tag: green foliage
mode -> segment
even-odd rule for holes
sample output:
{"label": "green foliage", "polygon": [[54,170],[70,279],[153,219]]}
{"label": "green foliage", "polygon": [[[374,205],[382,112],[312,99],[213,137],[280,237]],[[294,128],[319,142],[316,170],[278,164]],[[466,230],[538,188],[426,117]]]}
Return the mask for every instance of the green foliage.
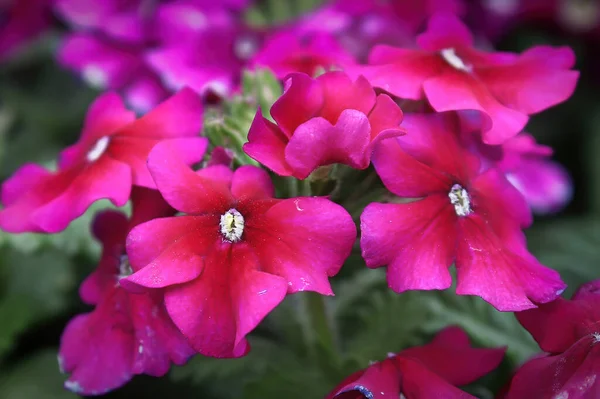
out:
{"label": "green foliage", "polygon": [[75,285],[71,261],[61,250],[47,250],[38,254],[26,254],[9,247],[4,247],[1,252],[0,271],[2,282],[0,289],[0,342],[0,360],[10,349],[17,336],[24,330],[40,320],[50,318],[64,310],[68,306],[67,294]]}
{"label": "green foliage", "polygon": [[59,372],[56,354],[56,349],[39,352],[14,366],[9,370],[4,370],[0,369],[0,396],[5,399],[73,399],[79,396],[64,390],[63,386],[64,378]]}

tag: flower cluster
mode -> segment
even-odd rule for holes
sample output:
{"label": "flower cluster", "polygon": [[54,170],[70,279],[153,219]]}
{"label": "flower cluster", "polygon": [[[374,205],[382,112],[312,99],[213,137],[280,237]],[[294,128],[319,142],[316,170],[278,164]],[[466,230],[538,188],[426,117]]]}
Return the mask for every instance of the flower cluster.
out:
{"label": "flower cluster", "polygon": [[[569,175],[549,159],[553,151],[523,131],[530,116],[564,101],[573,93],[578,77],[571,48],[542,45],[517,53],[484,51],[475,47],[473,35],[459,18],[464,9],[458,1],[396,2],[337,1],[291,23],[268,30],[243,24],[244,0],[210,2],[201,0],[88,2],[56,0],[56,12],[77,30],[64,40],[58,54],[59,61],[99,88],[121,91],[125,100],[112,91],[101,95],[89,108],[79,140],[60,154],[55,171],[27,163],[1,186],[0,228],[7,232],[57,233],[65,229],[97,200],[108,199],[118,208],[131,201],[132,215],[109,209],[97,214],[91,230],[104,249],[96,270],[81,284],[80,297],[95,309],[70,321],[62,337],[59,358],[61,369],[71,375],[64,386],[79,394],[96,395],[123,385],[136,374],[165,375],[171,363],[181,365],[195,354],[220,358],[242,357],[251,350],[247,337],[289,295],[306,291],[333,296],[331,282],[353,250],[359,250],[367,268],[386,267],[388,286],[397,293],[413,290],[444,290],[452,287],[452,265],[456,271],[456,294],[480,297],[499,311],[514,312],[548,354],[529,361],[515,374],[506,398],[592,398],[598,391],[593,370],[599,360],[594,346],[600,339],[597,283],[582,287],[570,302],[559,298],[566,286],[557,272],[541,264],[528,250],[523,230],[532,224],[532,211],[543,213],[557,211],[572,197]],[[493,370],[501,362],[505,349],[473,349],[465,332],[452,326],[440,332],[430,344],[406,349],[351,375],[332,391],[328,398],[470,398],[460,388]],[[242,67],[267,67],[282,81],[283,93],[268,109],[257,109],[242,146],[219,150],[203,134],[203,116],[208,90],[225,97],[237,91]],[[371,167],[389,193],[364,205],[354,219],[335,189],[326,188],[357,170]],[[307,190],[276,190],[274,183],[283,179]],[[255,163],[232,162],[227,151],[246,155]],[[405,46],[425,22],[425,30],[416,37],[416,48]],[[534,380],[553,381],[543,386],[529,384]]]}

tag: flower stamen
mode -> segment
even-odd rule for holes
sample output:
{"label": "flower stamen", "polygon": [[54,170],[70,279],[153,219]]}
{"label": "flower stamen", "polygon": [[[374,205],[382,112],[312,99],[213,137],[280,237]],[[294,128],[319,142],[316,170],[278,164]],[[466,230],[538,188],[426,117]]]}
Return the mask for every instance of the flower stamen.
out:
{"label": "flower stamen", "polygon": [[454,184],[448,194],[449,199],[451,204],[454,205],[455,211],[458,216],[466,216],[472,213],[471,205],[470,201],[470,197],[468,193],[462,186],[458,184]]}
{"label": "flower stamen", "polygon": [[225,213],[220,217],[220,231],[225,241],[232,243],[240,241],[244,230],[244,217],[237,210],[232,208]]}

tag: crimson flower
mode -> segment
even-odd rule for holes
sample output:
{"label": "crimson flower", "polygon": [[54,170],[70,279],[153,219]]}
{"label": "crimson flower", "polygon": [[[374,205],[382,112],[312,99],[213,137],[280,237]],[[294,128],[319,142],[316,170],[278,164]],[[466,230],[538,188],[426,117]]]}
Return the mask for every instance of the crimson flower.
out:
{"label": "crimson flower", "polygon": [[79,141],[62,152],[58,162],[58,171],[51,172],[35,164],[26,164],[2,185],[1,199],[5,208],[0,211],[0,228],[9,232],[58,232],[66,228],[71,221],[83,214],[90,204],[99,199],[107,198],[118,207],[124,205],[129,198],[132,185],[154,188],[155,184],[146,167],[146,160],[149,152],[156,143],[166,139],[194,136],[200,132],[202,121],[202,105],[197,95],[189,89],[184,89],[138,120],[133,112],[127,110],[118,96],[112,93],[102,95],[90,106]]}
{"label": "crimson flower", "polygon": [[448,268],[454,263],[457,270],[457,294],[462,295],[478,295],[501,311],[524,310],[552,300],[564,290],[565,286],[557,272],[541,265],[527,250],[521,228],[531,224],[531,214],[523,197],[506,179],[501,172],[492,167],[482,172],[478,158],[463,147],[458,138],[458,123],[453,114],[417,114],[407,116],[403,125],[411,134],[383,141],[375,149],[373,163],[378,174],[387,188],[397,196],[418,199],[408,203],[371,204],[366,207],[361,217],[361,248],[367,266],[373,268],[388,265],[387,276],[389,286],[395,291],[445,289],[451,286],[451,276]]}
{"label": "crimson flower", "polygon": [[[187,165],[202,158],[206,143],[203,138],[166,141],[157,145],[149,155],[148,166],[160,192],[169,204],[186,215],[152,220],[133,229],[127,239],[127,253],[135,273],[121,282],[131,289],[164,289],[167,312],[195,349],[202,354],[217,357],[242,357],[249,349],[245,336],[255,328],[264,317],[283,300],[286,294],[301,291],[314,291],[324,295],[333,295],[328,278],[336,274],[349,254],[356,236],[356,228],[349,214],[340,206],[324,198],[306,197],[279,200],[273,198],[274,188],[266,172],[258,167],[244,166],[233,172],[223,165],[209,166],[194,173]],[[181,146],[190,149],[182,158]]]}
{"label": "crimson flower", "polygon": [[483,52],[473,48],[473,37],[464,24],[454,15],[439,13],[430,18],[427,31],[417,37],[417,43],[421,49],[403,49],[382,45],[374,47],[369,57],[369,66],[353,68],[353,74],[363,74],[372,84],[402,98],[417,100],[425,98],[437,112],[457,110],[477,110],[483,114],[485,122],[483,140],[488,144],[499,144],[522,131],[528,120],[528,115],[539,112],[565,100],[573,93],[579,73],[571,70],[575,62],[573,51],[566,47],[536,46],[520,54]]}
{"label": "crimson flower", "polygon": [[283,95],[273,105],[270,112],[276,124],[263,117],[260,110],[256,114],[248,135],[248,141],[243,148],[248,155],[266,166],[279,175],[292,176],[303,179],[320,166],[336,163],[342,163],[358,169],[363,169],[369,166],[373,147],[379,140],[404,134],[404,130],[399,127],[403,116],[402,111],[389,96],[383,94],[377,95],[365,78],[359,77],[354,81],[341,71],[326,73],[314,79],[302,73],[292,73],[287,80]]}
{"label": "crimson flower", "polygon": [[474,397],[455,387],[468,384],[487,374],[498,366],[504,356],[505,348],[489,349],[472,348],[465,332],[457,327],[448,327],[437,334],[431,343],[423,346],[409,348],[396,354],[390,354],[387,359],[373,364],[367,368],[354,373],[344,380],[328,395],[326,399],[379,399],[397,398],[416,399],[426,398],[465,399]]}
{"label": "crimson flower", "polygon": [[550,398],[555,399],[594,399],[600,397],[600,381],[597,377],[600,369],[600,297],[600,280],[595,280],[580,287],[570,300],[559,298],[538,308],[516,313],[517,319],[531,334],[546,354],[532,359],[518,369],[510,384],[506,399]]}
{"label": "crimson flower", "polygon": [[98,214],[93,224],[93,235],[103,244],[103,251],[98,267],[80,286],[80,295],[85,302],[96,307],[92,312],[78,315],[69,322],[62,336],[59,357],[60,370],[71,374],[64,387],[82,395],[98,395],[119,387],[126,383],[136,374],[148,374],[154,376],[162,376],[167,373],[171,362],[182,365],[194,352],[185,339],[168,317],[159,291],[137,294],[127,292],[120,285],[120,280],[130,274],[131,270],[125,250],[125,240],[128,232],[132,226],[155,217],[171,215],[175,212],[164,201],[156,191],[137,187],[133,194],[133,213],[131,221],[122,213],[110,210]]}

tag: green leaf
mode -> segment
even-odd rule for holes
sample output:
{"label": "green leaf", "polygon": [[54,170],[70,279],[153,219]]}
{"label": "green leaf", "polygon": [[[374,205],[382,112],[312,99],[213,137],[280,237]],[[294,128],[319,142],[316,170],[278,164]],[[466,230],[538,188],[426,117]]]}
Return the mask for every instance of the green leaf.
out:
{"label": "green leaf", "polygon": [[581,284],[600,277],[598,266],[600,262],[600,219],[592,217],[583,217],[581,218],[571,218],[544,223],[535,224],[532,228],[527,231],[529,248],[533,254],[537,256],[541,263],[558,271],[569,287],[565,295],[569,297],[577,288]]}
{"label": "green leaf", "polygon": [[19,334],[31,325],[43,319],[49,318],[63,311],[68,305],[68,294],[75,286],[72,263],[61,251],[49,250],[39,254],[25,254],[10,248],[4,248],[1,253],[0,272],[2,279],[2,286],[0,290],[0,343],[0,358],[10,350],[12,344]]}
{"label": "green leaf", "polygon": [[64,377],[60,374],[57,361],[56,350],[48,350],[30,357],[8,370],[0,370],[0,391],[2,399],[74,399],[80,397],[63,388]]}
{"label": "green leaf", "polygon": [[242,398],[242,391],[245,385],[256,379],[261,379],[268,374],[268,369],[273,359],[281,360],[286,357],[293,356],[288,351],[277,345],[274,341],[262,339],[258,337],[249,337],[252,349],[247,356],[233,359],[216,359],[198,355],[190,360],[185,366],[173,368],[169,376],[175,381],[180,382],[188,379],[195,384],[205,384],[210,387],[210,393],[226,398]]}

